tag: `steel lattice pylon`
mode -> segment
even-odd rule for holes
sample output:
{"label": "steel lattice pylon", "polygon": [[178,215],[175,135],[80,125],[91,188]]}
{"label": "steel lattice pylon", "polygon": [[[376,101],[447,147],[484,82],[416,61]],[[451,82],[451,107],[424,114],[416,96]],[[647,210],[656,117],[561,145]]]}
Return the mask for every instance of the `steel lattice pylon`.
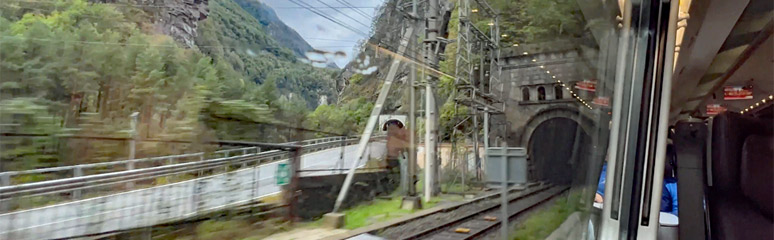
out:
{"label": "steel lattice pylon", "polygon": [[[476,168],[476,178],[480,180],[482,176],[481,165],[478,152],[479,138],[479,114],[483,113],[484,125],[484,147],[489,147],[488,130],[489,116],[493,113],[498,114],[504,112],[504,101],[499,100],[497,96],[492,93],[492,83],[499,84],[500,96],[504,97],[504,86],[499,79],[501,72],[499,39],[500,41],[498,16],[486,2],[481,0],[460,0],[458,7],[459,20],[457,41],[457,48],[455,60],[455,83],[456,87],[455,98],[455,113],[459,104],[469,107],[473,114],[462,122],[472,120],[473,126],[471,133],[474,144],[474,152]],[[486,33],[475,26],[476,20],[488,20],[489,31]]]}
{"label": "steel lattice pylon", "polygon": [[[470,107],[478,111],[483,111],[493,113],[501,113],[503,109],[498,105],[502,102],[492,92],[492,82],[502,86],[499,80],[501,72],[499,38],[499,25],[497,15],[486,2],[478,0],[460,0],[458,8],[459,19],[456,56],[455,61],[455,83],[457,87],[457,103]],[[481,30],[474,25],[474,18],[471,13],[479,14],[490,21],[488,34]],[[475,8],[471,8],[471,2],[475,3]],[[500,86],[498,90],[503,91],[504,87]]]}

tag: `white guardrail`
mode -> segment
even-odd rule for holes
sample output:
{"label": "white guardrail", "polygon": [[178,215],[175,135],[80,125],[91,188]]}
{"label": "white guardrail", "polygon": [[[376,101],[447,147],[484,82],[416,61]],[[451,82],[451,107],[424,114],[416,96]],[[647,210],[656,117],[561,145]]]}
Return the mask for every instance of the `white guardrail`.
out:
{"label": "white guardrail", "polygon": [[[250,154],[261,153],[260,147],[246,147],[243,148],[219,150],[211,153],[203,152],[163,156],[105,162],[45,168],[20,171],[14,171],[0,172],[0,187],[12,185],[11,177],[36,174],[63,172],[70,172],[70,177],[79,177],[89,175],[89,170],[96,169],[100,169],[100,173],[108,173],[110,169],[103,168],[122,166],[122,169],[116,169],[117,171],[132,170],[142,168],[137,165],[144,163],[160,163],[163,165],[169,165],[190,161],[203,161],[210,153],[212,157],[217,157],[244,156]],[[305,146],[322,143],[338,142],[346,138],[344,137],[327,137],[325,138],[313,139],[300,141],[300,145]],[[288,142],[287,144],[295,144],[299,142]]]}
{"label": "white guardrail", "polygon": [[[122,186],[128,182],[135,182],[165,176],[184,174],[224,168],[224,166],[237,166],[237,169],[188,180],[140,189],[120,191],[80,200],[0,214],[0,239],[36,239],[69,238],[98,234],[102,234],[165,223],[239,205],[281,191],[274,176],[279,163],[284,162],[289,153],[277,150],[272,150],[244,155],[227,157],[116,172],[0,187],[0,199],[15,201],[20,198],[33,198],[45,195],[55,196],[68,192],[114,185]],[[311,141],[301,149],[305,152],[312,152],[341,146],[342,141]],[[302,168],[313,167],[316,163],[312,161],[302,161]],[[348,145],[356,143],[359,139],[346,139],[344,143]],[[379,143],[379,151],[384,151],[384,143]]]}

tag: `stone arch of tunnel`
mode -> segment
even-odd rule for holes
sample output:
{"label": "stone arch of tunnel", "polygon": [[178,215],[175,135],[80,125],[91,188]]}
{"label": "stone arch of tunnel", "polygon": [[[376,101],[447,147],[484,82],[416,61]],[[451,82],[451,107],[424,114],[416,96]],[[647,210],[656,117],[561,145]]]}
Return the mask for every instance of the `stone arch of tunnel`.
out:
{"label": "stone arch of tunnel", "polygon": [[587,166],[590,161],[593,148],[592,132],[595,125],[593,121],[573,108],[565,107],[557,107],[541,111],[530,119],[525,127],[521,137],[521,146],[526,146],[528,154],[530,170],[529,175],[530,180],[537,181],[547,181],[556,184],[567,185],[575,183],[583,183]]}
{"label": "stone arch of tunnel", "polygon": [[405,123],[397,119],[388,119],[382,126],[382,131],[387,131],[389,125],[395,125],[399,128],[401,128],[401,129],[405,127]]}

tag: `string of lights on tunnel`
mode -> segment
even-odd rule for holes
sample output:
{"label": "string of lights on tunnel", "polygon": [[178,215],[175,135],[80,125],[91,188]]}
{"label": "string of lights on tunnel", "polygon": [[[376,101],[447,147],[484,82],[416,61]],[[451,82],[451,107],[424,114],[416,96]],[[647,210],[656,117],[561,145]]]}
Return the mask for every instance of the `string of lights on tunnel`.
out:
{"label": "string of lights on tunnel", "polygon": [[[568,86],[554,75],[551,74],[550,70],[545,70],[545,75],[550,75],[552,79],[555,79],[558,84],[562,87],[564,87],[573,97],[575,99],[582,104],[588,108],[588,109],[593,110],[593,106],[592,108],[585,100],[580,97]],[[533,62],[537,62],[537,59],[533,57],[531,60]],[[543,64],[538,66],[542,69],[546,68]],[[530,54],[529,53],[525,51],[525,52],[522,54],[526,56]],[[507,34],[503,34],[502,37],[507,37]],[[518,44],[514,44],[514,46],[518,46]]]}
{"label": "string of lights on tunnel", "polygon": [[[559,79],[557,79],[556,75],[551,75],[551,73],[549,69],[544,72],[548,75],[550,75],[552,79],[556,79],[556,81],[560,86],[565,88],[573,97],[575,99],[582,104],[588,108],[588,109],[593,110],[593,106],[592,108],[585,100],[581,98],[571,89],[563,82]],[[475,8],[470,10],[472,11],[470,12],[475,13],[479,12],[479,10]],[[494,22],[490,21],[487,25],[490,26],[494,26]],[[533,62],[537,62],[538,61],[534,57],[530,60]],[[513,44],[514,48],[519,46],[518,42]],[[504,38],[508,37],[507,33],[500,36]],[[541,70],[542,69],[546,69],[544,65],[540,65]],[[527,52],[523,52],[523,55],[529,55],[529,53]]]}
{"label": "string of lights on tunnel", "polygon": [[[551,76],[552,79],[556,79],[556,81],[560,86],[565,88],[573,97],[575,99],[580,103],[587,107],[588,109],[593,110],[593,107],[590,105],[583,99],[576,94],[572,89],[559,79],[557,79],[556,75],[551,75],[551,74],[550,70],[545,70],[546,74]],[[473,13],[477,13],[480,11],[476,8],[474,8],[470,10]],[[494,26],[496,24],[492,21],[491,21],[486,25],[490,26]],[[518,42],[513,44],[514,48],[519,46]],[[504,38],[508,37],[507,33],[500,36]],[[531,60],[533,62],[537,62],[537,59],[533,57]],[[544,65],[542,65],[538,66],[542,69],[546,69]],[[529,53],[525,51],[522,55],[529,55]]]}
{"label": "string of lights on tunnel", "polygon": [[755,109],[755,108],[767,104],[767,98],[769,103],[770,102],[774,101],[774,95],[769,95],[768,98],[764,97],[761,101],[755,103],[750,105],[750,106],[739,112],[743,114]]}

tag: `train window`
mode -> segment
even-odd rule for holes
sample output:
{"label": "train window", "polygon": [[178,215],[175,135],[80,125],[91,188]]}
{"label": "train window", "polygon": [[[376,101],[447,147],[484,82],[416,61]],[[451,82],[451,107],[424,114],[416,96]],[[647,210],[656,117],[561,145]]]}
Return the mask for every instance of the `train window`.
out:
{"label": "train window", "polygon": [[[469,239],[653,239],[663,232],[665,240],[674,239],[674,231],[706,230],[716,238],[738,235],[748,239],[765,239],[772,218],[771,195],[758,189],[770,189],[771,162],[761,161],[771,154],[770,118],[773,114],[771,0],[720,1],[544,0],[232,0],[156,1],[134,0],[0,0],[0,239],[86,238],[231,239],[349,238],[366,231],[385,239],[419,239],[448,238],[448,228]],[[694,226],[709,212],[707,230]],[[700,126],[714,139],[685,139],[701,135]],[[447,203],[464,207],[435,211]],[[711,176],[705,187],[695,176]],[[688,144],[700,141],[711,148]],[[674,130],[671,138],[661,131]]]}

